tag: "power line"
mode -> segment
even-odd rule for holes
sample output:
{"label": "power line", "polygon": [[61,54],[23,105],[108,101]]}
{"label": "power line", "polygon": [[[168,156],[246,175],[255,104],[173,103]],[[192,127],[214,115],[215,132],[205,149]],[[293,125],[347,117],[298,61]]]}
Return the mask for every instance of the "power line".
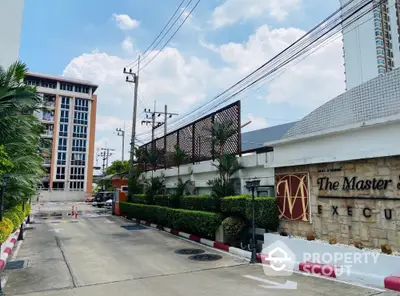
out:
{"label": "power line", "polygon": [[[187,15],[183,21],[178,27],[172,35],[162,47],[145,65],[140,68],[140,70],[142,70],[152,62],[164,49],[174,37],[183,25],[191,15],[195,8],[197,7],[201,0],[198,0],[194,6],[191,10]],[[186,9],[190,4],[193,0],[190,0],[190,1],[186,7],[181,13],[180,16],[184,13]]]}
{"label": "power line", "polygon": [[[186,0],[182,0],[178,7],[170,18],[167,23],[156,37],[153,41],[146,49],[143,53],[143,59],[144,59],[146,54],[147,54],[150,49],[152,46],[157,40],[165,30],[171,22],[179,10],[182,6],[185,1]],[[135,64],[133,67],[137,65],[138,59],[135,60],[135,61],[127,65],[126,64],[126,68],[134,64]],[[174,25],[179,18],[178,16],[178,18],[175,22],[171,27]],[[169,32],[168,30],[167,34]]]}
{"label": "power line", "polygon": [[[347,27],[383,3],[384,0],[382,0],[378,3],[374,3],[372,7],[348,23],[343,24],[348,20],[374,1],[371,0],[363,2],[337,17],[332,21],[330,21],[337,13],[342,11],[345,6],[349,5],[353,1],[350,1],[344,5],[319,24],[312,29],[291,45],[273,58],[239,81],[217,96],[186,114],[182,117],[172,122],[171,125],[176,124],[205,106],[216,101],[211,107],[204,111],[198,113],[203,114],[227,101],[240,94],[268,76],[277,74],[277,70],[284,68],[293,61],[306,53],[309,47],[313,45],[324,37],[326,39],[310,50],[315,52],[315,48],[319,47],[325,43],[337,33],[332,31],[340,25]],[[271,64],[277,64],[276,60],[289,49],[293,52],[293,46],[300,43],[303,39],[308,44],[293,54],[287,59],[279,64],[279,60],[277,66],[268,71],[263,68]],[[264,71],[260,75],[251,82],[249,82],[239,90],[230,95],[226,98],[222,98],[222,102],[217,100],[244,82],[255,73],[260,72],[260,70]],[[322,30],[322,35],[315,37],[314,36],[321,32]]]}

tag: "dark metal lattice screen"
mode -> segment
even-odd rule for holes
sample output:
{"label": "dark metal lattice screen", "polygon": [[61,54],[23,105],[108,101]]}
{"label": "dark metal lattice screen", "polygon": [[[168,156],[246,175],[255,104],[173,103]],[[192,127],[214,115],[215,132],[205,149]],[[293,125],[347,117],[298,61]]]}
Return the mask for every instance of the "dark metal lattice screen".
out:
{"label": "dark metal lattice screen", "polygon": [[[165,168],[176,166],[173,158],[176,144],[184,151],[186,158],[184,163],[194,163],[214,159],[217,152],[221,149],[224,153],[228,153],[236,155],[241,153],[241,132],[240,101],[237,101],[209,115],[168,134],[164,137],[159,138],[142,146],[151,154],[156,155],[156,165],[146,164],[146,170]],[[236,131],[225,143],[223,147],[218,147],[214,144],[212,127],[214,122],[225,123],[230,125],[232,129]]]}

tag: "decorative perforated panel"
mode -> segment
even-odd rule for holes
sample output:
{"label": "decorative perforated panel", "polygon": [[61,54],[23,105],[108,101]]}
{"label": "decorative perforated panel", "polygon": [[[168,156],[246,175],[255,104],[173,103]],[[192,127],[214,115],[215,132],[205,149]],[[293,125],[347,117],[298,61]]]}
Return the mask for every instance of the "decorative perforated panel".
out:
{"label": "decorative perforated panel", "polygon": [[157,164],[154,166],[150,164],[146,165],[146,170],[165,168],[171,167],[175,165],[174,158],[175,145],[178,145],[184,152],[186,156],[186,163],[195,163],[201,161],[209,160],[213,159],[213,151],[217,151],[217,147],[213,147],[213,134],[212,130],[213,122],[230,123],[232,128],[236,131],[225,143],[223,149],[224,153],[241,154],[241,135],[240,100],[211,114],[168,134],[166,137],[162,137],[155,140],[142,146],[146,148],[150,155],[156,155],[157,160]]}

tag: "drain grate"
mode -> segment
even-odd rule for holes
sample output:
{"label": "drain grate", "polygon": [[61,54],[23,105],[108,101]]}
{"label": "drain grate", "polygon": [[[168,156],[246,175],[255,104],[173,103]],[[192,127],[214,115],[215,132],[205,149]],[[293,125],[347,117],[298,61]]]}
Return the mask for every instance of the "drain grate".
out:
{"label": "drain grate", "polygon": [[213,254],[199,254],[197,255],[189,256],[188,259],[196,261],[214,261],[222,259],[222,256]]}
{"label": "drain grate", "polygon": [[6,263],[6,265],[5,269],[8,270],[22,269],[23,268],[25,264],[25,260],[17,260],[13,261],[10,261]]}
{"label": "drain grate", "polygon": [[142,230],[147,229],[147,228],[141,225],[125,225],[121,226],[121,227],[127,230],[132,230],[130,231],[137,230]]}
{"label": "drain grate", "polygon": [[205,253],[205,251],[201,249],[180,249],[175,251],[176,254],[187,255],[192,255]]}

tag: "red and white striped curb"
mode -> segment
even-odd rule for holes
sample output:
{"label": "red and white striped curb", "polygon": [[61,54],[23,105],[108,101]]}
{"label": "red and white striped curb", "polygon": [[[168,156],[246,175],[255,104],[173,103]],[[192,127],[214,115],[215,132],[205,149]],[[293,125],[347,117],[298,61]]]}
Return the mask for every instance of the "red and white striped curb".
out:
{"label": "red and white striped curb", "polygon": [[9,236],[9,238],[2,244],[1,245],[0,266],[0,271],[3,271],[6,265],[7,260],[12,251],[17,241],[20,231],[20,229],[17,230]]}
{"label": "red and white striped curb", "polygon": [[201,238],[198,236],[190,234],[174,229],[151,223],[146,221],[135,219],[134,218],[130,219],[140,224],[154,228],[185,238],[202,244],[211,247],[225,251],[230,253],[247,259],[251,259],[251,252],[234,247],[218,242],[207,239]]}
{"label": "red and white striped curb", "polygon": [[[234,247],[218,242],[206,239],[174,229],[155,224],[142,220],[132,218],[131,220],[137,223],[173,234],[202,244],[211,247],[222,250],[247,259],[251,259],[251,252]],[[339,272],[337,272],[338,268],[331,265],[308,262],[295,262],[294,271],[317,275],[319,276],[333,278],[340,280],[342,279]],[[389,276],[384,278],[384,283],[378,288],[392,289],[390,290],[400,291],[400,276]],[[270,265],[270,262],[264,254],[257,254],[257,261],[263,264]],[[347,278],[343,278],[344,282],[348,280]],[[364,283],[368,285],[368,282]]]}

